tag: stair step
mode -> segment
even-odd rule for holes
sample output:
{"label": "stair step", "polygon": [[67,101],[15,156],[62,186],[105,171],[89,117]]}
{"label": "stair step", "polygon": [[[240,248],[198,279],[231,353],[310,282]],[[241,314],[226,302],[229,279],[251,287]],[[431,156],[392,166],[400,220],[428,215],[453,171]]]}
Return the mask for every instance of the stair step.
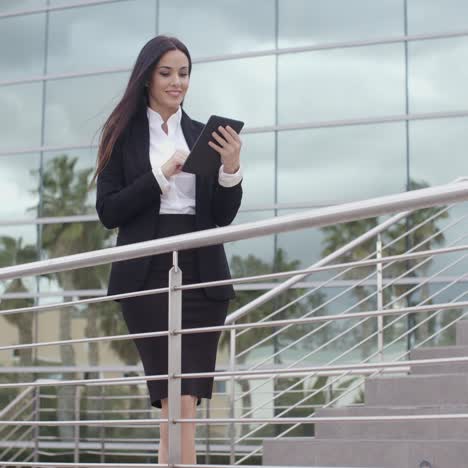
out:
{"label": "stair step", "polygon": [[412,374],[404,376],[386,376],[370,377],[365,380],[365,405],[372,406],[449,405],[459,405],[468,404],[468,374],[462,374]]}
{"label": "stair step", "polygon": [[[459,346],[429,347],[424,347],[411,350],[410,355],[410,360],[423,359],[428,359],[443,358],[468,356],[468,346]],[[411,366],[411,374],[425,374],[448,373],[468,373],[468,359],[466,362],[452,363],[431,364],[417,365]]]}
{"label": "stair step", "polygon": [[[417,439],[428,440],[451,439],[464,439],[468,433],[468,419],[446,420],[395,421],[356,421],[316,422],[315,427],[315,438],[322,439],[344,438],[349,439]],[[382,416],[401,415],[468,413],[468,405],[432,406],[401,406],[397,407],[356,405],[347,407],[329,408],[321,408],[316,411],[316,417]]]}
{"label": "stair step", "polygon": [[466,439],[460,440],[395,440],[391,439],[381,440],[351,439],[317,439],[313,437],[304,438],[265,439],[263,443],[263,465],[304,466],[316,466],[335,467],[340,466],[374,468],[418,468],[422,460],[428,460],[434,468],[462,468],[467,466],[468,454],[468,445]]}
{"label": "stair step", "polygon": [[468,346],[468,320],[464,319],[466,320],[460,320],[455,324],[456,326],[456,344],[464,346],[462,345]]}

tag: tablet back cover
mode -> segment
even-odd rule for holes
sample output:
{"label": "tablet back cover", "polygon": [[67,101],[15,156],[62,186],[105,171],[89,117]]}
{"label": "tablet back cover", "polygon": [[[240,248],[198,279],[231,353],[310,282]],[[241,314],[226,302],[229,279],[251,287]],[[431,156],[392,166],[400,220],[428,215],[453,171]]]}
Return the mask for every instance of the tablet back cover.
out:
{"label": "tablet back cover", "polygon": [[219,153],[207,143],[210,141],[217,143],[211,133],[216,130],[218,134],[222,136],[217,129],[221,125],[223,126],[230,125],[238,134],[243,127],[244,123],[240,121],[216,115],[212,115],[209,119],[195,143],[183,167],[183,171],[200,175],[213,176],[217,176],[221,163],[221,159]]}

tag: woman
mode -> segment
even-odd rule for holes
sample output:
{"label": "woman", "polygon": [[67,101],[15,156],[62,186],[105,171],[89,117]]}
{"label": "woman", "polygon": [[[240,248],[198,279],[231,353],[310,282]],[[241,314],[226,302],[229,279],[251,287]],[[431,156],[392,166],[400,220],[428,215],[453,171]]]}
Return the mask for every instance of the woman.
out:
{"label": "woman", "polygon": [[[158,36],[148,41],[139,54],[122,98],[103,126],[98,152],[96,210],[103,225],[109,229],[119,227],[117,245],[121,245],[227,225],[233,221],[240,206],[242,195],[240,159],[241,139],[233,129],[220,127],[209,144],[220,154],[222,164],[216,177],[197,176],[183,172],[183,163],[205,124],[190,118],[181,107],[188,89],[192,66],[190,54],[182,42],[172,37]],[[172,265],[172,253],[112,263],[107,295],[167,286],[168,272]],[[182,291],[182,328],[224,324],[229,302],[235,296],[231,284],[217,287]],[[231,278],[223,244],[178,252],[184,284]],[[118,300],[129,332],[136,333],[168,329],[167,310],[167,294],[156,294]],[[182,372],[214,371],[220,332],[182,335]],[[167,374],[167,336],[134,340],[147,375]],[[211,398],[213,378],[182,379],[182,418],[194,418],[202,398]],[[183,423],[182,428],[182,463],[196,464],[195,439],[195,424]],[[152,406],[162,408],[162,418],[167,418],[168,399],[167,381],[147,381]],[[161,425],[161,440],[157,463],[167,463],[167,423]]]}

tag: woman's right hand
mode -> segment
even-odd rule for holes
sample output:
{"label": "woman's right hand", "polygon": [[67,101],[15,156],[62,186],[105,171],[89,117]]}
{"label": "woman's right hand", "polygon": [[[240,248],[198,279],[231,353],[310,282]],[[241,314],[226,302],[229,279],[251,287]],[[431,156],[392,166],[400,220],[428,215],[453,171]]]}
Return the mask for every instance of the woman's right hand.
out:
{"label": "woman's right hand", "polygon": [[161,167],[161,171],[166,178],[170,177],[181,172],[184,164],[189,154],[190,153],[184,150],[178,149],[173,154]]}

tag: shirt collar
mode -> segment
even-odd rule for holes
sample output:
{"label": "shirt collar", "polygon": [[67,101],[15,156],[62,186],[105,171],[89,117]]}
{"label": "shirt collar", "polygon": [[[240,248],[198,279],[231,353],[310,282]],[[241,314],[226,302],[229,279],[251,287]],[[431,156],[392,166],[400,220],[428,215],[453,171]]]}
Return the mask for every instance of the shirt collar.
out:
{"label": "shirt collar", "polygon": [[[162,130],[161,126],[164,122],[164,121],[160,114],[156,111],[151,108],[152,107],[147,106],[147,114],[150,127],[154,127]],[[182,116],[182,109],[180,105],[177,111],[169,117],[167,122],[169,134],[173,134],[178,127],[180,123]]]}

